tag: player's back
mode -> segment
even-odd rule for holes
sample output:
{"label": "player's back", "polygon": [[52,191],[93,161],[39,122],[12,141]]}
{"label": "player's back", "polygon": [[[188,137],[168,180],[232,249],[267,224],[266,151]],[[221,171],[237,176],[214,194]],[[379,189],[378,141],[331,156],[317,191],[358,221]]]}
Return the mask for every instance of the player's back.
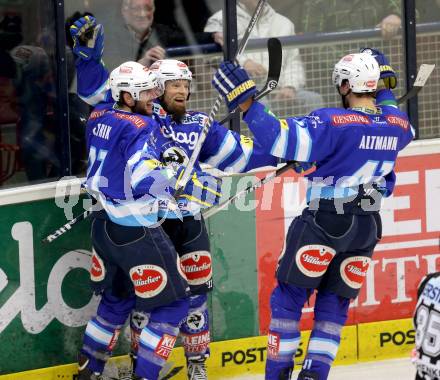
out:
{"label": "player's back", "polygon": [[[339,108],[328,108],[315,111],[311,116],[316,118],[315,128],[324,130],[314,134],[313,148],[317,163],[317,170],[307,176],[314,182],[327,185],[332,187],[343,188],[364,184],[374,180],[386,177],[393,169],[399,151],[403,149],[413,138],[413,131],[407,116],[396,107],[388,106],[381,106],[376,109],[376,113],[370,113],[364,108],[345,109]],[[390,192],[394,184],[394,178],[388,183]]]}
{"label": "player's back", "polygon": [[434,380],[440,378],[440,307],[440,272],[427,275],[419,285],[418,294],[418,301],[414,316],[414,324],[416,332],[415,342],[416,348],[413,357],[413,361],[416,366],[420,376],[427,375]]}

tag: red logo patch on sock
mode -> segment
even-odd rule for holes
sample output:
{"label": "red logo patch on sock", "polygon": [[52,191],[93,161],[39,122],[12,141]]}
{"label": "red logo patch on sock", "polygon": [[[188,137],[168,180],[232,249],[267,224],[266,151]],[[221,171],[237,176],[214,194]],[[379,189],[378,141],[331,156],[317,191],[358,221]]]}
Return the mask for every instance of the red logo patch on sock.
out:
{"label": "red logo patch on sock", "polygon": [[175,344],[176,340],[177,337],[166,334],[164,334],[158,344],[155,350],[155,354],[161,357],[166,360],[168,359]]}
{"label": "red logo patch on sock", "polygon": [[267,356],[275,358],[278,357],[279,353],[280,340],[280,336],[278,333],[272,332],[270,330],[268,337]]}

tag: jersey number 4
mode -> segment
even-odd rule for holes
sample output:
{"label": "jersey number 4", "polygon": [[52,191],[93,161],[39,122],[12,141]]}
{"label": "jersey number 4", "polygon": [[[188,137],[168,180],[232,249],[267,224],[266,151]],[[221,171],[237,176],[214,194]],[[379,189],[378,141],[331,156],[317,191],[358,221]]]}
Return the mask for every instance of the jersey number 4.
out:
{"label": "jersey number 4", "polygon": [[394,161],[381,161],[369,160],[351,176],[348,180],[348,187],[356,186],[362,183],[367,183],[371,182],[377,178],[384,177],[391,172],[394,166]]}

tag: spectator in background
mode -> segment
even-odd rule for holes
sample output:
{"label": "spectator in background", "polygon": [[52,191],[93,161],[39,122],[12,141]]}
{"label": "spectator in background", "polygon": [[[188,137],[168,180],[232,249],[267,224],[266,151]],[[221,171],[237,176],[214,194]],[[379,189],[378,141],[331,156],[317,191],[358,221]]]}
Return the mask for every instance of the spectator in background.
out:
{"label": "spectator in background", "polygon": [[[155,0],[121,0],[119,10],[120,14],[112,14],[110,9],[102,18],[107,40],[108,42],[105,52],[104,60],[109,67],[116,67],[128,59],[137,61],[146,66],[150,66],[153,61],[166,58],[165,48],[182,46],[186,46],[188,42],[184,32],[176,24],[168,25],[162,24],[155,21]],[[206,33],[199,37],[205,42],[213,42],[212,37]],[[119,22],[122,14],[123,25]],[[98,15],[102,12],[95,12]]]}
{"label": "spectator in background", "polygon": [[211,43],[213,42],[211,34],[204,32],[204,27],[208,19],[213,14],[207,5],[205,0],[161,0],[157,2],[154,17],[156,22],[160,24],[167,25],[174,28],[180,28],[184,33],[188,45],[207,43]]}
{"label": "spectator in background", "polygon": [[303,8],[300,27],[302,32],[335,32],[380,27],[383,39],[389,39],[397,35],[401,26],[401,0],[371,0],[367,1],[353,0],[309,0],[302,3]]}
{"label": "spectator in background", "polygon": [[[279,84],[269,101],[274,103],[273,108],[277,109],[281,104],[291,112],[292,105],[296,106],[295,111],[301,114],[307,113],[313,109],[323,107],[322,97],[318,94],[304,89],[306,82],[305,71],[297,48],[284,48],[283,53],[283,64]],[[294,24],[288,19],[275,11],[270,5],[266,4],[251,34],[251,38],[260,38],[290,36],[295,34]],[[265,50],[244,53],[240,58],[240,63],[253,78],[258,81],[266,79],[268,67],[268,56]],[[259,0],[238,0],[237,5],[237,26],[239,39],[243,36]],[[211,33],[216,42],[223,46],[223,28],[222,11],[220,10],[209,18],[204,30]]]}

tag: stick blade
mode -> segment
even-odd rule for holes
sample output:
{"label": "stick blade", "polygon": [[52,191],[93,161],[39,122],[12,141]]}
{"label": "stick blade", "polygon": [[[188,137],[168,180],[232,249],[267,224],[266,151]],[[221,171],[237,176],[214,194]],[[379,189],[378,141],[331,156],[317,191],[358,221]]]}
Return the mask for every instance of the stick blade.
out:
{"label": "stick blade", "polygon": [[431,74],[435,67],[435,64],[422,64],[417,75],[416,79],[414,83],[414,86],[421,87],[423,87]]}
{"label": "stick blade", "polygon": [[412,98],[417,95],[424,86],[431,74],[435,67],[435,64],[421,64],[420,68],[413,86],[408,92],[397,100],[397,103],[400,104]]}
{"label": "stick blade", "polygon": [[269,60],[268,75],[268,79],[274,80],[278,83],[281,71],[282,65],[282,46],[280,40],[277,38],[269,38],[268,43],[267,41]]}

